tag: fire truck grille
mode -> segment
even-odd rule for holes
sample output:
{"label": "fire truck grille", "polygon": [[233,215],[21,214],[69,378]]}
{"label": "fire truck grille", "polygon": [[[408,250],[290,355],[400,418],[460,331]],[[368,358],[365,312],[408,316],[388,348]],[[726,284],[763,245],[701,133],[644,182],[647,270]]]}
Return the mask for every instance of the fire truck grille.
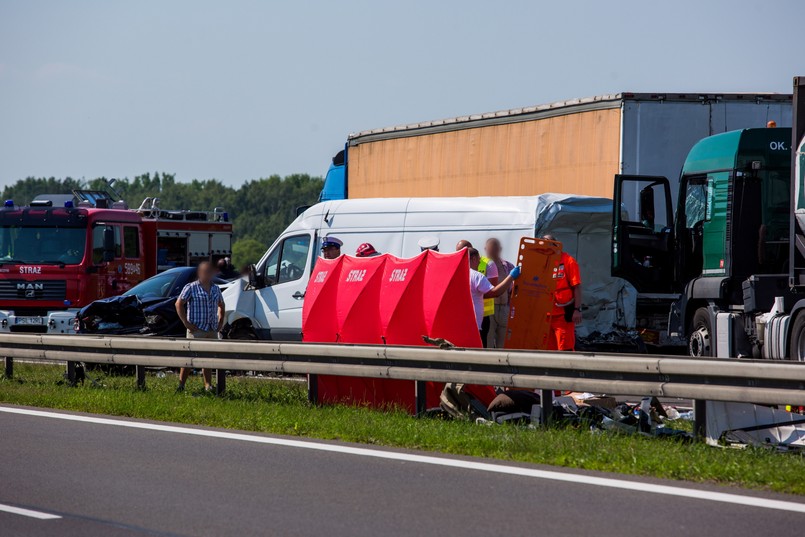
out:
{"label": "fire truck grille", "polygon": [[0,280],[0,300],[56,300],[63,301],[66,297],[66,280],[60,280],[32,281],[16,280]]}

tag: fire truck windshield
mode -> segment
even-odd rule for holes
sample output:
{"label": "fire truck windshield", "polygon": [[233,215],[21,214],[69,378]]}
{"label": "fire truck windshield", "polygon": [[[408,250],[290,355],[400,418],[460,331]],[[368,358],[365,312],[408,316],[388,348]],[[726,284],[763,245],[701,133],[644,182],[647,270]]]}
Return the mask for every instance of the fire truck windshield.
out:
{"label": "fire truck windshield", "polygon": [[43,226],[21,226],[7,225],[0,227],[0,264],[55,264],[59,265],[78,264],[83,260],[85,250],[87,233],[85,227]]}

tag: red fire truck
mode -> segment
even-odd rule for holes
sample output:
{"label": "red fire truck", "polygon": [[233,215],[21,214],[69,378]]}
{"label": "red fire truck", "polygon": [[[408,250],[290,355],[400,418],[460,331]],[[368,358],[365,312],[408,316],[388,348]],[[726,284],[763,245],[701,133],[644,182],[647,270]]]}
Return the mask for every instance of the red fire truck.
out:
{"label": "red fire truck", "polygon": [[216,261],[231,254],[232,226],[224,209],[219,207],[211,211],[164,210],[160,208],[158,198],[147,198],[136,211],[102,191],[80,190],[70,195],[39,196],[27,206],[21,207],[8,199],[0,210],[0,332],[57,333],[74,333],[76,312],[80,308],[97,299],[121,294],[144,279],[175,266],[190,266],[204,260]]}

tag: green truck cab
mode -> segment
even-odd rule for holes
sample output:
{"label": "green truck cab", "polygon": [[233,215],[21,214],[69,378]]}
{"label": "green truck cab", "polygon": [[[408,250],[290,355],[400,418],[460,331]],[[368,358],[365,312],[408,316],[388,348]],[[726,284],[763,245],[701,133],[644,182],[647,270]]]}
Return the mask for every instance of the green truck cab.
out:
{"label": "green truck cab", "polygon": [[690,150],[682,169],[676,206],[673,210],[669,179],[659,177],[618,175],[615,182],[615,206],[620,207],[625,195],[638,193],[639,215],[630,215],[623,210],[613,213],[612,275],[627,279],[638,291],[638,316],[641,333],[665,332],[660,340],[670,344],[686,344],[692,356],[764,356],[765,322],[778,297],[776,317],[791,311],[795,305],[795,291],[789,283],[791,220],[791,128],[756,128],[729,132],[704,138]]}

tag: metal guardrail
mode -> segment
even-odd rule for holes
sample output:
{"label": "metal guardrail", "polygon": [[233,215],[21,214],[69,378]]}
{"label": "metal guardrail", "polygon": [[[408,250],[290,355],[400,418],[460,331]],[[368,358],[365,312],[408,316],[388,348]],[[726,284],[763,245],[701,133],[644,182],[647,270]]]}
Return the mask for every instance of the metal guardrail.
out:
{"label": "metal guardrail", "polygon": [[[13,358],[68,361],[68,377],[73,374],[75,361],[136,366],[138,386],[145,387],[145,367],[182,367],[214,369],[218,371],[217,386],[220,394],[225,391],[225,370],[256,371],[283,374],[318,374],[418,381],[418,410],[424,405],[424,381],[453,382],[548,390],[569,390],[612,394],[688,398],[701,402],[708,400],[779,404],[805,405],[805,363],[757,360],[673,357],[669,356],[600,354],[537,351],[462,349],[441,349],[433,347],[404,347],[360,345],[198,340],[159,338],[4,334],[0,342],[0,356],[6,356],[6,376],[13,374]],[[703,420],[704,404],[697,404],[697,413]]]}

